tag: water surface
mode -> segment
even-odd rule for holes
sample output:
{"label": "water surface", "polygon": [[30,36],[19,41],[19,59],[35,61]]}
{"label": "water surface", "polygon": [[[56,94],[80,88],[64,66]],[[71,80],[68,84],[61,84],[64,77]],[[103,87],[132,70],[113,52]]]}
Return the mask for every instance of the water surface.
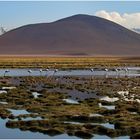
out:
{"label": "water surface", "polygon": [[[101,69],[102,70],[96,70],[92,72],[91,72],[90,68],[89,70],[57,70],[59,71],[54,73],[54,71],[55,70],[51,69],[48,71],[42,70],[44,71],[40,72],[40,69],[31,69],[31,72],[29,72],[29,69],[9,69],[9,72],[5,74],[7,75],[5,76],[103,76],[107,77],[111,76],[115,77],[128,76],[140,76],[140,67],[130,67],[129,69],[128,67],[128,72],[123,71],[125,70],[120,70],[119,72],[113,71],[115,70],[109,70],[107,73],[106,71]],[[4,76],[6,69],[0,69],[0,76]]]}
{"label": "water surface", "polygon": [[8,120],[9,119],[2,120],[4,119],[0,119],[0,139],[75,139],[78,137],[72,136],[68,136],[67,134],[63,134],[55,136],[50,136],[46,134],[43,134],[38,132],[22,131],[17,128],[18,129],[15,129],[7,128],[5,125]]}
{"label": "water surface", "polygon": [[7,109],[15,116],[17,116],[23,114],[21,115],[30,114],[28,111],[24,110],[19,110],[11,109]]}

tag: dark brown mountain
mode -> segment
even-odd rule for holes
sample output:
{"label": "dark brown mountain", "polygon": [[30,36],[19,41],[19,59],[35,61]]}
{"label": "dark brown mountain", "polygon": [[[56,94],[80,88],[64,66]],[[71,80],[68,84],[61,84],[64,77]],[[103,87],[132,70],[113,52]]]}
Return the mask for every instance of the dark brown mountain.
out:
{"label": "dark brown mountain", "polygon": [[93,16],[85,15],[77,15],[66,18],[50,23],[33,24],[20,27],[10,31],[0,36],[0,54],[32,54],[59,55],[63,54],[64,55],[131,55],[140,56],[140,35],[121,26],[108,20]]}

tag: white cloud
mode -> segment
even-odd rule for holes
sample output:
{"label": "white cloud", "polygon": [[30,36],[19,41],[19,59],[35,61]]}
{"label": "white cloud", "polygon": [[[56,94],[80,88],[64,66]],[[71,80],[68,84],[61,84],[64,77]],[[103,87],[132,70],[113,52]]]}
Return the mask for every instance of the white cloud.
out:
{"label": "white cloud", "polygon": [[96,12],[95,15],[106,19],[110,20],[119,24],[126,27],[131,29],[132,28],[140,28],[140,12],[138,13],[129,13],[131,14],[126,13],[122,14],[122,15],[117,12],[113,11],[115,12],[108,12],[104,10],[103,10]]}

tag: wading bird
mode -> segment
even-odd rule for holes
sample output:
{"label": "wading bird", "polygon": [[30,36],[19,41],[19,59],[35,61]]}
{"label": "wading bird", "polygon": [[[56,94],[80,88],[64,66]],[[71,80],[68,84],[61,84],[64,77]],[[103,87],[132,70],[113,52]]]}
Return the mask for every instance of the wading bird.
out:
{"label": "wading bird", "polygon": [[129,71],[128,70],[128,68],[124,68],[125,74],[126,77]]}
{"label": "wading bird", "polygon": [[119,73],[119,71],[116,67],[115,72],[116,70],[116,75],[120,74]]}
{"label": "wading bird", "polygon": [[117,79],[119,74],[119,69],[115,68],[116,76]]}
{"label": "wading bird", "polygon": [[46,73],[47,76],[47,72],[50,70],[48,69],[49,68],[45,69]]}
{"label": "wading bird", "polygon": [[54,71],[55,73],[58,72],[58,69],[55,69]]}
{"label": "wading bird", "polygon": [[32,72],[32,70],[31,69],[29,71],[28,69],[29,76]]}
{"label": "wading bird", "polygon": [[106,74],[105,72],[105,77],[108,78],[108,71],[110,70],[106,69],[105,70]]}
{"label": "wading bird", "polygon": [[[94,69],[90,69],[91,72],[94,72]],[[93,76],[91,76],[91,79],[93,79]]]}
{"label": "wading bird", "polygon": [[91,72],[94,72],[94,69],[90,69]]}
{"label": "wading bird", "polygon": [[106,73],[110,70],[106,69],[105,69]]}
{"label": "wading bird", "polygon": [[11,71],[7,69],[8,70],[5,70],[4,75],[5,77],[7,72],[8,73]]}
{"label": "wading bird", "polygon": [[40,75],[42,74],[43,70],[41,69],[39,69]]}
{"label": "wading bird", "polygon": [[58,70],[58,69],[55,69],[53,75],[54,76],[56,72],[57,74]]}

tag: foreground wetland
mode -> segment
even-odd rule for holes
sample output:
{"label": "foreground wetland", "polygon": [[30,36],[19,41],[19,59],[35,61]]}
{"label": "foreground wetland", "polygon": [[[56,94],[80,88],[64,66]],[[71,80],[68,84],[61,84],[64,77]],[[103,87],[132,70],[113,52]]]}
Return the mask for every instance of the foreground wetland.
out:
{"label": "foreground wetland", "polygon": [[[97,138],[108,139],[116,138],[119,139],[136,139],[140,138],[140,81],[139,72],[139,60],[133,59],[131,63],[127,60],[119,62],[117,58],[109,63],[100,63],[96,61],[90,62],[90,65],[86,63],[88,59],[85,62],[85,69],[94,68],[98,66],[100,69],[105,68],[111,69],[113,76],[107,76],[106,72],[102,72],[101,76],[92,75],[62,75],[50,73],[50,75],[40,74],[33,76],[28,72],[26,76],[12,75],[1,75],[0,80],[0,128],[1,134],[0,138],[59,138],[64,139],[69,138],[73,139],[77,138],[88,139],[99,139]],[[52,67],[53,63],[43,60],[44,67],[40,62],[37,68],[33,63],[32,68],[36,68],[45,69],[43,68],[60,69],[60,63],[56,62]],[[118,74],[112,70],[117,67],[138,67],[137,71],[132,71],[127,74],[123,71]],[[8,59],[3,59],[0,63],[0,67],[5,69],[13,68],[13,67],[17,68],[21,61],[16,65],[17,61],[13,61],[7,65],[2,65]],[[77,67],[70,64],[63,68],[68,70],[73,69],[83,69],[84,65],[79,63]],[[19,68],[29,68],[26,63]],[[47,67],[48,62],[51,64]],[[65,60],[63,65],[66,64]]]}

